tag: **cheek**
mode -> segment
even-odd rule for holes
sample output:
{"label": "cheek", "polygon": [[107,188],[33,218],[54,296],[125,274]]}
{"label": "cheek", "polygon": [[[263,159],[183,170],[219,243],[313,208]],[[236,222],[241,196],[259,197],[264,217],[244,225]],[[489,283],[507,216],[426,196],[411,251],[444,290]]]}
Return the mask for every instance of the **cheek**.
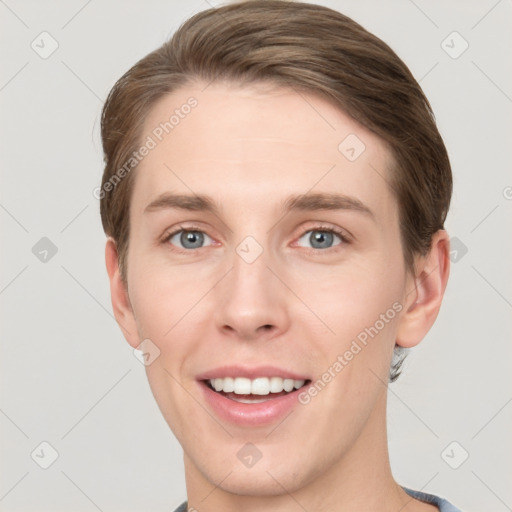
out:
{"label": "cheek", "polygon": [[130,298],[139,327],[148,337],[150,333],[159,338],[163,336],[187,313],[202,287],[200,279],[195,279],[178,266],[164,265],[156,259],[134,254],[130,262],[129,289]]}
{"label": "cheek", "polygon": [[338,340],[348,340],[357,336],[363,329],[374,325],[377,321],[381,328],[380,316],[385,315],[386,329],[395,325],[399,306],[405,284],[404,277],[398,267],[394,269],[390,263],[376,261],[380,258],[368,259],[365,262],[362,258],[357,264],[321,269],[308,273],[308,280],[301,279],[300,289],[310,307],[330,328]]}
{"label": "cheek", "polygon": [[197,352],[202,336],[195,335],[201,328],[200,324],[198,302],[208,289],[207,283],[196,282],[189,274],[178,268],[166,267],[141,258],[139,261],[133,260],[130,291],[130,295],[141,339],[149,339],[158,347],[159,355],[150,365],[146,366],[146,373],[151,390],[163,415],[178,439],[183,440],[186,436],[187,427],[185,419],[198,415],[196,402],[190,400],[190,392],[194,392],[189,383],[184,381],[183,376],[188,375],[187,366],[190,355]]}
{"label": "cheek", "polygon": [[[178,266],[163,265],[152,261],[148,258],[134,259],[131,271],[130,298],[135,315],[140,339],[150,339],[160,350],[160,364],[173,373],[180,370],[180,366],[187,361],[187,356],[195,351],[199,345],[202,337],[198,334],[206,328],[205,322],[212,317],[204,312],[209,303],[208,293],[215,282],[215,274],[210,273],[210,277]],[[149,366],[147,371],[153,371]]]}

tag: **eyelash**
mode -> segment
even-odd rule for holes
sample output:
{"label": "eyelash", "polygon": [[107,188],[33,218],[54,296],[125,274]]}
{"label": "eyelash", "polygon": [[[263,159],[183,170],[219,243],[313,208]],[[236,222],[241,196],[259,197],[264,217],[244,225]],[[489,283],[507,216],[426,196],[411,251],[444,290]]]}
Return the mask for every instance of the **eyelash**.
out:
{"label": "eyelash", "polygon": [[[315,231],[331,233],[339,237],[342,243],[326,249],[304,248],[308,253],[328,253],[337,250],[342,245],[346,245],[352,243],[345,232],[329,226],[319,225],[308,229],[302,232],[298,239],[302,238],[307,233]],[[161,243],[165,245],[169,243],[173,236],[183,231],[188,232],[198,232],[206,234],[202,229],[196,226],[184,226],[180,225],[179,228],[165,235]],[[183,249],[173,246],[171,250],[184,254],[189,254],[194,251],[204,248],[203,246],[197,249]]]}

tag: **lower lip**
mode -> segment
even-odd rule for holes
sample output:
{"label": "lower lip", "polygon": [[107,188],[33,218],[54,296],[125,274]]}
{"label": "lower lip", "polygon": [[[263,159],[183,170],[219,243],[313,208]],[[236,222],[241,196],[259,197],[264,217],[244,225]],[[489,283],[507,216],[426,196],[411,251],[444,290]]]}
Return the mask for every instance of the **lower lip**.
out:
{"label": "lower lip", "polygon": [[206,400],[217,416],[226,421],[240,425],[249,426],[257,426],[269,424],[283,418],[286,414],[291,412],[293,408],[298,402],[298,395],[302,388],[281,396],[262,402],[250,404],[238,402],[225,397],[221,394],[214,391],[201,380],[199,383]]}

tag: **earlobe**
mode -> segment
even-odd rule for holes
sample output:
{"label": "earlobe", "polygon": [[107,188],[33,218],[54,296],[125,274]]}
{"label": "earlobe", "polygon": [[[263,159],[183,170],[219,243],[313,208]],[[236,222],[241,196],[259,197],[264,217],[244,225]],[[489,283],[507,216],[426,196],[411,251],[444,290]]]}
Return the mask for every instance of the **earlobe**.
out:
{"label": "earlobe", "polygon": [[434,234],[430,252],[419,260],[417,266],[417,274],[411,282],[411,289],[406,291],[404,312],[400,319],[397,332],[396,344],[402,347],[409,348],[416,345],[423,339],[434,323],[439,312],[449,276],[450,263],[449,256],[449,236],[445,230],[439,230]]}
{"label": "earlobe", "polygon": [[114,315],[126,339],[131,346],[135,348],[139,345],[139,341],[135,319],[125,283],[121,280],[119,269],[117,246],[114,240],[108,236],[105,249],[105,258],[107,271],[110,283],[111,301]]}

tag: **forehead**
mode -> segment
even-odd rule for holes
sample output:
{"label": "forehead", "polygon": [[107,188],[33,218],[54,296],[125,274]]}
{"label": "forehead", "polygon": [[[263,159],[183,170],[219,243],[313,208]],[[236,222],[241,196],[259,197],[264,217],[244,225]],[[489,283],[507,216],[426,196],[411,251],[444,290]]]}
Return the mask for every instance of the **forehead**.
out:
{"label": "forehead", "polygon": [[[317,191],[338,191],[372,203],[378,209],[391,211],[394,207],[389,182],[390,153],[384,141],[349,117],[345,113],[318,97],[285,88],[253,86],[246,87],[225,83],[197,84],[184,87],[166,96],[154,105],[145,121],[141,142],[152,139],[154,146],[137,166],[133,203],[138,210],[159,194],[166,191],[194,194],[210,194],[218,197],[220,201],[245,203],[249,200],[269,202],[276,194],[305,193],[313,188]],[[247,192],[246,197],[240,195],[241,188]]]}

